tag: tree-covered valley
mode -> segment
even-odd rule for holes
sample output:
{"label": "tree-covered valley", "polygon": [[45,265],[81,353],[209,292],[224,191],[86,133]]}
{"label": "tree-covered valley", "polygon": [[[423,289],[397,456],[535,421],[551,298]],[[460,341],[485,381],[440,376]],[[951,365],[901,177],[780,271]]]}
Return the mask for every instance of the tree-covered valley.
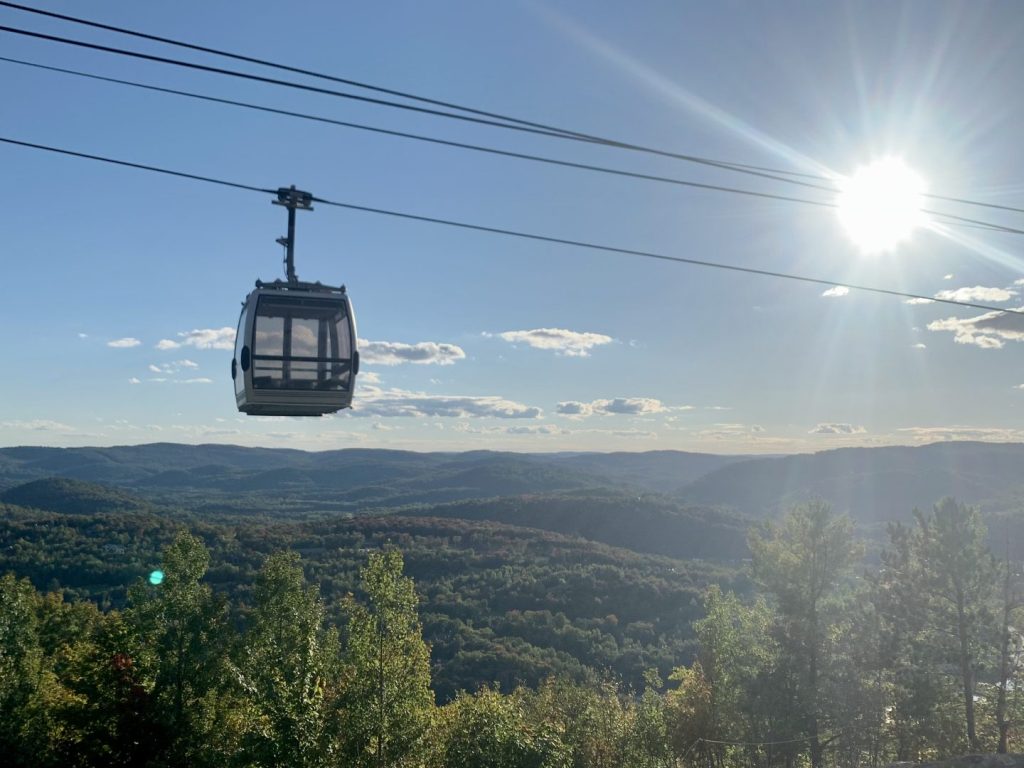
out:
{"label": "tree-covered valley", "polygon": [[[1024,593],[1016,547],[1024,447],[951,443],[872,458],[838,451],[803,458],[798,472],[781,459],[659,454],[613,455],[417,454],[365,451],[312,454],[215,446],[0,450],[0,747],[19,765],[372,765],[589,766],[596,765],[847,766],[940,758],[971,751],[1012,751],[1020,725],[1019,672]],[[849,490],[900,485],[905,496],[932,496],[897,513],[867,504],[875,495]],[[738,503],[736,478],[763,488],[765,504]]]}

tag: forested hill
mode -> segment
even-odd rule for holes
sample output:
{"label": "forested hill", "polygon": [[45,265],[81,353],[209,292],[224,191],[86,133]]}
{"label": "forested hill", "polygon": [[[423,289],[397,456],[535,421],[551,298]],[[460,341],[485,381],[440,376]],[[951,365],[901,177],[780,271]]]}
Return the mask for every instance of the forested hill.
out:
{"label": "forested hill", "polygon": [[423,507],[415,513],[424,516],[491,521],[569,534],[637,551],[683,559],[706,559],[735,563],[748,556],[746,539],[751,522],[748,518],[716,508],[683,506],[665,497],[654,495],[630,496],[614,491],[546,494],[464,501]]}
{"label": "forested hill", "polygon": [[754,517],[777,516],[796,503],[815,498],[825,500],[863,525],[906,519],[914,508],[928,509],[940,498],[950,496],[981,506],[985,511],[999,513],[1020,508],[1024,499],[1024,444],[1001,444],[970,442],[951,442],[912,447],[845,448],[812,454],[748,460],[720,468],[687,485],[679,493],[680,499],[693,504],[722,504]]}
{"label": "forested hill", "polygon": [[478,451],[458,453],[429,453],[368,449],[349,449],[319,452],[212,445],[151,444],[105,448],[70,448],[20,447],[0,449],[0,489],[44,477],[57,476],[153,491],[191,489],[225,494],[254,491],[299,493],[329,489],[336,500],[392,505],[417,501],[433,501],[612,486],[667,493],[713,470],[746,458],[670,451],[635,453],[577,453],[531,454]]}

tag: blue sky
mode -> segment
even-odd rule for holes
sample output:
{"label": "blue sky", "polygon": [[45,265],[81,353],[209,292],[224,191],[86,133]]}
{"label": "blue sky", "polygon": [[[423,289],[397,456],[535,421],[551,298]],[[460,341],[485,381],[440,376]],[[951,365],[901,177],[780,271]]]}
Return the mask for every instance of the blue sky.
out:
{"label": "blue sky", "polygon": [[[0,337],[5,359],[0,444],[105,445],[169,440],[322,449],[354,446],[449,450],[684,450],[773,453],[950,439],[1020,440],[1024,435],[1023,326],[982,317],[982,311],[856,293],[823,297],[823,287],[673,265],[389,219],[324,207],[300,216],[296,258],[300,277],[347,284],[355,304],[365,361],[353,412],[317,420],[257,419],[236,413],[229,372],[231,330],[253,280],[279,277],[284,214],[267,197],[0,145],[0,198],[5,274],[0,296]],[[41,7],[633,142],[747,163],[844,175],[876,157],[899,155],[938,193],[1012,206],[1024,206],[1024,158],[1019,149],[1024,113],[1017,77],[1024,68],[1024,14],[1012,3],[875,3],[481,2],[277,3],[137,2],[51,2]],[[269,187],[293,184],[326,198],[482,224],[927,294],[950,291],[1009,308],[1021,306],[1021,236],[970,229],[922,230],[893,252],[866,258],[844,234],[834,211],[543,166],[133,90],[0,62],[1,135]],[[652,157],[465,124],[83,51],[0,33],[0,55],[446,138],[705,182],[800,195],[796,187]],[[180,51],[0,9],[3,24],[180,57]],[[1012,214],[935,202],[934,208],[1020,227]]]}

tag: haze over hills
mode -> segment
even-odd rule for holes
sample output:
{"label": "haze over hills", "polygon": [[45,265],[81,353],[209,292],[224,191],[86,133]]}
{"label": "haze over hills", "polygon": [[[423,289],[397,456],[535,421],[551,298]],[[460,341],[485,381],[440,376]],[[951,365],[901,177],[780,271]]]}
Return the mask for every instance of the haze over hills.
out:
{"label": "haze over hills", "polygon": [[401,548],[422,595],[426,635],[434,648],[435,686],[441,698],[494,681],[535,683],[553,672],[583,678],[610,669],[632,685],[640,685],[644,669],[653,665],[663,674],[691,657],[693,638],[689,623],[700,614],[700,593],[709,582],[746,590],[747,531],[804,499],[823,498],[855,519],[859,535],[879,534],[884,521],[906,519],[915,506],[927,507],[946,494],[983,506],[995,535],[1024,543],[1024,445],[951,443],[912,448],[844,449],[786,457],[729,457],[666,451],[631,454],[422,453],[358,449],[322,452],[165,444],[96,449],[0,448],[0,571],[29,576],[39,589],[57,589],[110,606],[122,604],[127,586],[147,575],[177,528],[185,525],[204,538],[212,553],[209,582],[243,601],[262,559],[276,549],[295,548],[331,606],[348,593],[367,552],[390,544]]}
{"label": "haze over hills", "polygon": [[1024,445],[954,442],[915,447],[846,448],[809,454],[775,457],[723,456],[680,452],[537,454],[492,452],[438,453],[361,449],[316,452],[217,445],[154,444],[108,448],[0,448],[0,490],[42,478],[55,476],[119,486],[156,502],[222,511],[287,507],[291,512],[360,512],[529,494],[606,493],[628,508],[629,494],[668,493],[684,506],[731,508],[745,517],[771,517],[800,501],[820,497],[865,525],[905,518],[915,506],[926,507],[947,494],[994,512],[1014,510],[1024,498]]}
{"label": "haze over hills", "polygon": [[677,497],[692,504],[722,504],[752,517],[773,517],[799,502],[814,498],[826,499],[837,511],[848,513],[854,520],[866,525],[907,518],[914,508],[928,508],[941,497],[952,496],[969,503],[981,505],[985,511],[1002,513],[1020,508],[1024,497],[1024,445],[972,442],[948,442],[916,447],[846,448],[810,454],[744,460],[713,471],[680,489]]}

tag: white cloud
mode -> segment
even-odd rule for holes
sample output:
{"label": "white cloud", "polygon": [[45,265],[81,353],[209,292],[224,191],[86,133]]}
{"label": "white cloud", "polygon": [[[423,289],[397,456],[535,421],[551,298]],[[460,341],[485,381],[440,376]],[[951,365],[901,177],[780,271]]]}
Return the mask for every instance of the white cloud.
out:
{"label": "white cloud", "polygon": [[418,418],[428,417],[463,418],[537,419],[541,417],[541,409],[497,396],[470,396],[436,395],[395,389],[384,391],[369,391],[362,398],[357,398],[352,411],[353,416],[405,417]]}
{"label": "white cloud", "polygon": [[574,401],[565,401],[557,404],[556,409],[556,413],[568,416],[582,417],[591,415],[593,411],[589,403]]}
{"label": "white cloud", "polygon": [[179,340],[161,339],[156,345],[156,349],[161,350],[177,349],[183,346],[189,346],[199,349],[210,349],[231,350],[234,346],[236,329],[229,327],[223,327],[218,329],[194,329],[188,332],[181,332],[177,334]]}
{"label": "white cloud", "polygon": [[441,365],[450,365],[466,357],[464,350],[459,346],[447,343],[425,342],[410,344],[395,342],[359,340],[359,350],[362,363],[391,366],[406,363],[426,365],[432,364]]}
{"label": "white cloud", "polygon": [[898,432],[906,434],[917,442],[956,441],[968,440],[973,441],[996,442],[1019,442],[1024,441],[1024,430],[1008,428],[997,428],[962,426],[952,426],[899,428]]}
{"label": "white cloud", "polygon": [[915,349],[926,349],[927,345],[923,343],[917,343],[913,345],[914,350]]}
{"label": "white cloud", "polygon": [[969,318],[961,318],[951,317],[929,323],[927,327],[929,331],[946,331],[953,332],[956,343],[973,345],[986,349],[998,349],[1003,347],[1005,341],[1024,341],[1024,316],[1018,312],[1005,312],[993,311]]}
{"label": "white cloud", "polygon": [[910,305],[922,305],[935,303],[933,299],[920,297],[914,298],[906,299],[904,303]]}
{"label": "white cloud", "polygon": [[0,422],[0,427],[8,429],[15,429],[36,431],[57,432],[70,432],[74,431],[74,427],[54,420],[38,419],[33,420],[17,420]]}
{"label": "white cloud", "polygon": [[131,337],[124,337],[124,338],[108,341],[106,346],[114,348],[132,348],[141,345],[142,342],[138,339]]}
{"label": "white cloud", "polygon": [[822,292],[821,296],[826,297],[842,297],[849,294],[849,288],[845,286],[837,285]]}
{"label": "white cloud", "polygon": [[84,339],[88,338],[88,334],[81,332],[77,334],[78,338],[83,339]]}
{"label": "white cloud", "polygon": [[556,413],[567,416],[580,418],[595,415],[644,415],[667,412],[673,410],[690,410],[693,406],[684,406],[676,408],[665,406],[660,400],[652,398],[615,398],[611,399],[598,399],[590,402],[570,401],[564,401],[557,404]]}
{"label": "white cloud", "polygon": [[948,273],[944,275],[943,279],[946,280],[951,280],[954,278],[954,274],[950,273]]}
{"label": "white cloud", "polygon": [[182,380],[178,383],[191,384],[206,384],[213,383],[212,379],[205,377],[196,377],[198,378],[193,378]]}
{"label": "white cloud", "polygon": [[142,381],[138,378],[136,377],[132,377],[129,379],[129,383],[134,385],[135,384],[140,384],[141,382]]}
{"label": "white cloud", "polygon": [[601,435],[615,437],[637,439],[658,439],[658,434],[652,431],[637,429],[620,429],[616,430],[608,429],[584,429],[572,431],[570,434],[575,435]]}
{"label": "white cloud", "polygon": [[709,428],[701,430],[695,433],[696,437],[718,440],[755,439],[766,431],[763,426],[755,424],[748,425],[739,423],[718,423]]}
{"label": "white cloud", "polygon": [[944,290],[935,294],[935,298],[948,300],[968,302],[977,301],[1000,302],[1009,300],[1018,293],[1014,290],[994,287],[972,286],[974,287],[964,287],[952,290]]}
{"label": "white cloud", "polygon": [[543,424],[541,425],[533,425],[513,426],[505,429],[506,434],[519,435],[547,436],[560,435],[566,435],[570,434],[569,430],[563,429],[550,424]]}
{"label": "white cloud", "polygon": [[195,370],[200,366],[193,361],[186,359],[176,361],[162,364],[152,364],[148,365],[148,370],[154,373],[167,375],[176,373],[182,370]]}
{"label": "white cloud", "polygon": [[862,434],[866,433],[866,429],[861,426],[857,426],[847,423],[819,423],[807,433],[809,434],[842,435]]}
{"label": "white cloud", "polygon": [[586,357],[594,347],[611,343],[614,339],[607,335],[590,332],[579,332],[566,329],[552,328],[539,328],[530,330],[507,331],[497,334],[501,339],[511,343],[524,343],[533,348],[553,351],[559,355],[573,357]]}
{"label": "white cloud", "polygon": [[381,383],[381,379],[379,373],[372,371],[361,371],[358,376],[358,383],[361,385],[377,385]]}

